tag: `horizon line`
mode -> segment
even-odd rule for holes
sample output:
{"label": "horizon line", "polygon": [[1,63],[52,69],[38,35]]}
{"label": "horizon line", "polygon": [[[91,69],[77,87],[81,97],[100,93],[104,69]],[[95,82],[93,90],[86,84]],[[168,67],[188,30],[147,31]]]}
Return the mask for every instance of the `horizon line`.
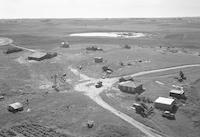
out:
{"label": "horizon line", "polygon": [[168,16],[170,17],[75,17],[69,18],[65,17],[67,18],[63,17],[64,18],[57,17],[59,18],[53,17],[43,17],[45,18],[41,17],[42,18],[38,17],[32,17],[28,18],[30,17],[23,18],[25,17],[19,18],[0,18],[0,20],[18,20],[22,19],[20,20],[26,19],[24,20],[28,19],[26,20],[31,19],[36,19],[34,20],[41,19],[76,19],[85,20],[89,19],[87,20],[92,19],[169,19],[184,18],[200,18],[200,16],[176,16],[172,17]]}

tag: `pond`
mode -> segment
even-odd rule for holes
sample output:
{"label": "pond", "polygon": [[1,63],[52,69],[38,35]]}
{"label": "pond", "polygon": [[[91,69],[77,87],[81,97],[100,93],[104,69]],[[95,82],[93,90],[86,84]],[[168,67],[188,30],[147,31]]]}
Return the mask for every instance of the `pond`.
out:
{"label": "pond", "polygon": [[135,38],[144,37],[148,34],[143,33],[133,32],[90,32],[86,33],[75,33],[68,35],[74,37],[76,36],[81,37],[104,37],[119,38]]}

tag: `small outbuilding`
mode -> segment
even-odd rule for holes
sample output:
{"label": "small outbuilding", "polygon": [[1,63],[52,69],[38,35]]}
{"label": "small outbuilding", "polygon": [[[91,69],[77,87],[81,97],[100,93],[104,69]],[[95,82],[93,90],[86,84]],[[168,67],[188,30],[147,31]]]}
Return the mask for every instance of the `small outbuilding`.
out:
{"label": "small outbuilding", "polygon": [[19,111],[23,111],[23,104],[22,104],[18,102],[11,104],[8,106],[8,111],[13,112],[14,113]]}
{"label": "small outbuilding", "polygon": [[103,62],[103,58],[101,57],[95,57],[94,59],[95,63],[102,63]]}
{"label": "small outbuilding", "polygon": [[184,90],[181,90],[173,89],[169,92],[169,96],[173,97],[178,99],[185,98]]}
{"label": "small outbuilding", "polygon": [[171,98],[162,97],[158,97],[154,102],[155,109],[156,108],[161,110],[165,110],[172,111],[175,105],[175,99]]}
{"label": "small outbuilding", "polygon": [[118,88],[123,92],[125,92],[135,94],[136,93],[141,94],[143,91],[144,93],[143,84],[139,83],[140,82],[127,81],[125,82],[121,82],[118,84]]}

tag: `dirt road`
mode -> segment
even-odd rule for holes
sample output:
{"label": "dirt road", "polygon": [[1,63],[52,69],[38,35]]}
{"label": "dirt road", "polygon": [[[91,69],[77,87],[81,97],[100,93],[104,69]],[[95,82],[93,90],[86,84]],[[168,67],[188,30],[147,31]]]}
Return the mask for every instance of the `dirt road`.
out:
{"label": "dirt road", "polygon": [[37,52],[37,50],[32,49],[19,46],[18,46],[14,44],[10,44],[11,46],[23,49],[24,50],[26,50],[32,52]]}
{"label": "dirt road", "polygon": [[0,37],[0,46],[8,45],[9,44],[11,46],[23,49],[24,50],[26,50],[32,52],[37,52],[37,50],[32,49],[19,46],[18,46],[14,44],[13,45],[13,40],[8,38]]}
{"label": "dirt road", "polygon": [[2,37],[0,37],[0,46],[8,45],[9,44],[13,43],[13,40],[8,38]]}
{"label": "dirt road", "polygon": [[[84,79],[89,80],[89,81],[81,83],[75,86],[75,90],[78,91],[82,92],[86,95],[88,96],[94,101],[105,109],[106,109],[117,116],[124,120],[132,125],[137,128],[144,133],[149,137],[167,137],[168,135],[163,134],[141,123],[137,121],[131,117],[117,110],[111,106],[102,99],[99,94],[105,90],[110,89],[114,83],[118,81],[118,78],[97,79],[92,78],[80,73],[76,70],[72,68],[69,68],[75,75],[79,75],[81,79]],[[193,67],[200,67],[200,64],[195,64],[193,65],[185,65],[173,67],[166,68],[154,70],[139,72],[132,75],[130,76],[134,77],[136,76],[140,76],[153,73],[162,72],[170,70]],[[99,88],[95,88],[94,84],[99,80],[103,82],[103,87]]]}

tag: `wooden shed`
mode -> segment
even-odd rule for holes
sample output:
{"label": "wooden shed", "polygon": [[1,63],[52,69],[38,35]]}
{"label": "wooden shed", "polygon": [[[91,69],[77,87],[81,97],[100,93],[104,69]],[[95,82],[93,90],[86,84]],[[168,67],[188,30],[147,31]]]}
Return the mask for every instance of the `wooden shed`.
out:
{"label": "wooden shed", "polygon": [[143,86],[143,84],[138,82],[128,81],[124,82],[120,82],[118,85],[118,88],[123,92],[131,93],[135,94],[136,93],[140,94],[144,91]]}

